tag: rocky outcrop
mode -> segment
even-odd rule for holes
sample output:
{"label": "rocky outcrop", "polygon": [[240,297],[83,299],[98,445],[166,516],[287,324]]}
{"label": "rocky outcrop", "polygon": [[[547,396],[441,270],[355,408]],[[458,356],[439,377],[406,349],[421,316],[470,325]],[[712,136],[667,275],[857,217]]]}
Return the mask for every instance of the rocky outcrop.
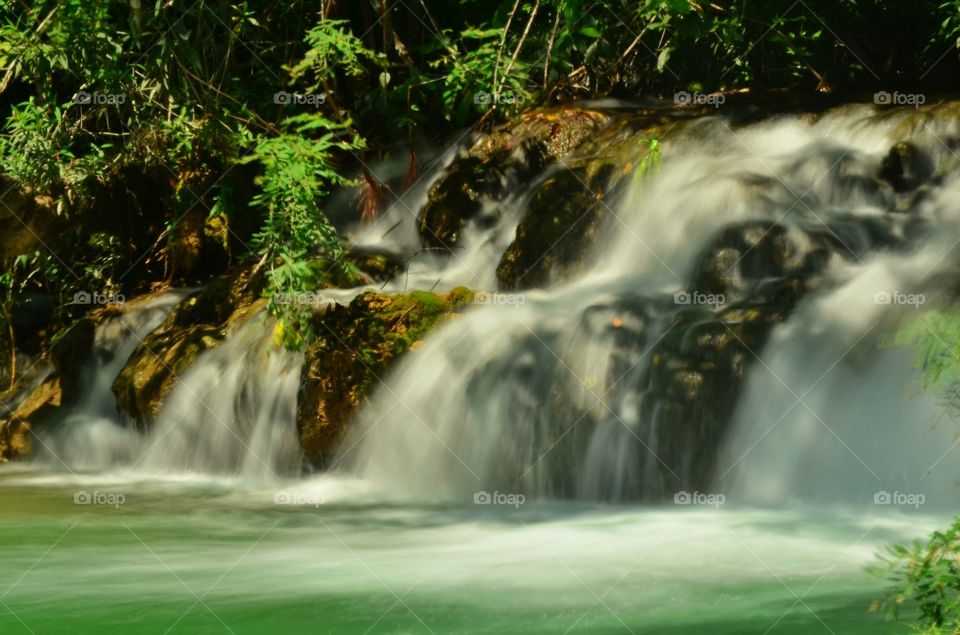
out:
{"label": "rocky outcrop", "polygon": [[567,278],[582,270],[584,264],[597,255],[593,250],[599,233],[607,216],[608,207],[604,199],[613,197],[619,181],[613,181],[613,189],[610,185],[614,170],[611,166],[604,165],[592,175],[586,168],[575,168],[561,171],[544,182],[531,200],[527,212],[518,225],[515,238],[503,255],[497,269],[497,278],[502,289],[513,290],[546,286],[554,278]]}
{"label": "rocky outcrop", "polygon": [[319,318],[316,328],[318,339],[306,351],[298,399],[297,421],[301,443],[307,459],[315,465],[322,465],[331,455],[345,432],[352,417],[374,387],[381,382],[400,356],[415,349],[427,333],[453,317],[460,309],[474,302],[474,292],[459,287],[447,294],[420,292],[398,295],[386,295],[370,291],[364,292],[347,306],[336,305]]}
{"label": "rocky outcrop", "polygon": [[[566,156],[609,122],[608,116],[596,111],[573,109],[528,112],[519,123],[510,125],[483,136],[472,146],[456,159],[430,190],[427,201],[418,218],[420,234],[427,247],[447,251],[458,246],[464,229],[469,222],[495,222],[500,204],[516,188],[517,184],[539,173],[546,164]],[[491,214],[493,218],[485,219],[483,214]]]}

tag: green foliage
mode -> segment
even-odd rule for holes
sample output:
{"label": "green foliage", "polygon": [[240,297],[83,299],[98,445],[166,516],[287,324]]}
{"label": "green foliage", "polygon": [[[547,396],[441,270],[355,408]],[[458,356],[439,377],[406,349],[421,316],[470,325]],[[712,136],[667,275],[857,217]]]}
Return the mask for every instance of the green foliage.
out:
{"label": "green foliage", "polygon": [[13,108],[5,127],[5,134],[0,137],[0,158],[8,174],[21,183],[47,194],[52,193],[60,187],[66,166],[73,157],[70,148],[70,135],[68,123],[64,121],[62,110],[57,106],[47,110],[40,107],[32,99]]}
{"label": "green foliage", "polygon": [[919,611],[920,621],[928,635],[951,634],[960,629],[960,517],[946,531],[935,531],[925,544],[917,540],[911,545],[894,545],[881,555],[882,564],[874,568],[875,573],[886,576],[894,586],[894,590],[889,593],[884,604],[889,616],[896,619],[905,608]]}
{"label": "green foliage", "polygon": [[657,170],[661,164],[662,158],[662,145],[658,139],[652,137],[645,141],[646,148],[643,155],[633,173],[632,181],[636,184],[649,174]]}
{"label": "green foliage", "polygon": [[899,346],[910,346],[916,349],[916,367],[922,372],[919,387],[922,391],[930,392],[943,398],[949,411],[955,415],[960,414],[960,402],[957,398],[960,387],[960,308],[940,310],[928,310],[907,321],[903,326],[886,345]]}
{"label": "green foliage", "polygon": [[270,300],[269,311],[283,322],[284,344],[297,349],[310,334],[310,308],[286,300],[292,295],[317,288],[321,282],[309,262],[311,257],[319,254],[331,260],[334,267],[342,267],[343,252],[339,235],[319,208],[318,202],[335,187],[350,183],[333,165],[333,151],[353,151],[363,149],[363,140],[349,132],[347,123],[336,123],[316,114],[305,114],[289,118],[282,123],[285,131],[279,135],[255,138],[253,149],[241,162],[259,162],[264,173],[256,180],[262,191],[253,198],[253,204],[265,213],[264,225],[254,238],[254,245],[269,267],[267,293]]}
{"label": "green foliage", "polygon": [[299,62],[289,68],[292,84],[303,78],[309,78],[307,89],[315,91],[319,91],[335,78],[338,70],[351,77],[359,77],[367,72],[364,62],[382,66],[386,58],[366,48],[361,40],[349,31],[349,22],[344,20],[322,20],[306,32],[305,41],[310,48]]}

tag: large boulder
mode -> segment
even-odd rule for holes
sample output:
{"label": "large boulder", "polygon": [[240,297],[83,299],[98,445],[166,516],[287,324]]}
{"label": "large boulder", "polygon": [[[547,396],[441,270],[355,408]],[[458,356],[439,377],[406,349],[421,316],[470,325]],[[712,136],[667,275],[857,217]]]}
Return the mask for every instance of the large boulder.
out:
{"label": "large boulder", "polygon": [[464,288],[458,288],[446,294],[419,292],[397,295],[387,295],[369,291],[363,293],[346,306],[336,305],[319,318],[316,328],[317,339],[306,351],[298,399],[297,420],[301,443],[308,461],[315,465],[322,465],[329,459],[346,431],[351,418],[373,389],[382,382],[389,371],[402,355],[415,349],[428,332],[455,316],[457,312],[474,301],[474,292]]}

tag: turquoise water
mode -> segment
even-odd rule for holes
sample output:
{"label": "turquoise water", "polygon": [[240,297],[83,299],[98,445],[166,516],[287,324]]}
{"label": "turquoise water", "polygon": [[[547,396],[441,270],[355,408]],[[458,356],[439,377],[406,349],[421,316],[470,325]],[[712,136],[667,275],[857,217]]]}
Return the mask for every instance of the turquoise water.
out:
{"label": "turquoise water", "polygon": [[[863,571],[883,544],[919,534],[944,520],[917,516],[808,509],[778,510],[529,503],[518,506],[387,504],[357,482],[327,477],[265,489],[230,481],[171,481],[68,477],[9,467],[0,470],[0,633],[151,633],[358,633],[608,633],[715,634],[906,633],[908,629],[869,611],[871,601],[882,595],[883,585]],[[73,502],[81,490],[97,500],[92,505]]]}

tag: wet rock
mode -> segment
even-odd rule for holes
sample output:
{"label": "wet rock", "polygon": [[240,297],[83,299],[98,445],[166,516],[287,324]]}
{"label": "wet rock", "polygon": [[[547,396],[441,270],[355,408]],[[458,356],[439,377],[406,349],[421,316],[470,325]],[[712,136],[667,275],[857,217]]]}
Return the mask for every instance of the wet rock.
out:
{"label": "wet rock", "polygon": [[447,251],[457,246],[468,223],[479,216],[486,206],[493,208],[515,190],[517,184],[537,174],[546,164],[567,155],[608,122],[608,117],[598,112],[575,109],[565,109],[556,111],[538,111],[525,114],[519,123],[510,124],[482,137],[456,160],[432,187],[425,205],[418,218],[418,227],[425,244],[432,248]]}
{"label": "wet rock", "polygon": [[727,303],[740,298],[752,297],[758,293],[768,294],[771,290],[758,291],[768,281],[796,277],[805,278],[822,272],[827,266],[830,256],[835,253],[845,258],[852,258],[849,245],[859,246],[862,241],[849,238],[845,241],[837,237],[836,231],[820,230],[804,231],[765,221],[753,221],[729,226],[721,231],[700,259],[692,288],[698,293],[719,296]]}
{"label": "wet rock", "polygon": [[882,161],[879,178],[889,183],[897,193],[901,193],[914,190],[931,179],[934,173],[934,166],[931,160],[919,147],[912,143],[904,141],[894,145]]}
{"label": "wet rock", "polygon": [[20,457],[29,456],[32,449],[29,424],[20,419],[0,420],[0,462],[6,462]]}
{"label": "wet rock", "polygon": [[89,360],[93,353],[95,339],[96,323],[94,317],[84,317],[52,338],[49,355],[56,373],[69,395],[79,389],[82,379],[79,375],[84,364]]}
{"label": "wet rock", "polygon": [[406,270],[406,262],[401,254],[383,249],[372,247],[353,247],[347,251],[345,258],[359,273],[361,284],[366,284],[389,281],[399,275]]}
{"label": "wet rock", "polygon": [[96,324],[107,312],[101,311],[80,319],[51,337],[49,349],[43,357],[25,370],[25,375],[18,376],[16,384],[0,396],[6,407],[0,410],[0,461],[29,454],[31,448],[30,431],[53,420],[63,408],[75,405],[79,400],[87,378],[83,373],[94,352]]}
{"label": "wet rock", "polygon": [[418,218],[418,227],[425,244],[434,249],[449,250],[458,245],[466,224],[482,210],[484,198],[496,198],[499,192],[507,190],[505,169],[509,164],[508,154],[502,154],[501,161],[490,165],[475,157],[468,157],[454,164],[444,176],[430,190],[427,201]]}
{"label": "wet rock", "polygon": [[[645,422],[649,429],[640,435],[655,434],[658,456],[667,457],[669,465],[658,469],[653,483],[645,483],[647,498],[666,498],[683,489],[704,491],[711,481],[716,462],[716,450],[721,444],[739,397],[747,371],[758,358],[774,326],[785,321],[804,293],[793,292],[771,293],[779,302],[733,306],[716,313],[698,308],[685,309],[676,315],[667,334],[656,346],[644,400]],[[795,284],[787,279],[778,283],[786,289]]]}
{"label": "wet rock", "polygon": [[155,418],[166,396],[201,353],[217,346],[224,340],[230,327],[248,316],[254,311],[263,288],[263,277],[247,269],[218,277],[203,289],[189,296],[177,305],[160,326],[153,330],[133,352],[112,386],[119,411],[129,416],[139,425],[145,425]]}
{"label": "wet rock", "polygon": [[520,289],[546,286],[553,277],[567,278],[578,272],[591,257],[607,210],[603,199],[609,195],[608,182],[614,170],[606,165],[598,174],[591,176],[583,169],[562,170],[545,181],[534,195],[522,220],[518,225],[515,239],[504,253],[497,269],[497,276],[501,289]]}
{"label": "wet rock", "polygon": [[415,349],[427,333],[453,317],[460,309],[474,302],[474,293],[463,287],[442,295],[424,292],[388,296],[368,290],[356,298],[347,306],[337,305],[320,317],[315,328],[317,339],[306,351],[298,398],[297,419],[301,444],[308,460],[319,466],[329,459],[346,430],[351,418],[370,392],[378,385],[401,356]]}

